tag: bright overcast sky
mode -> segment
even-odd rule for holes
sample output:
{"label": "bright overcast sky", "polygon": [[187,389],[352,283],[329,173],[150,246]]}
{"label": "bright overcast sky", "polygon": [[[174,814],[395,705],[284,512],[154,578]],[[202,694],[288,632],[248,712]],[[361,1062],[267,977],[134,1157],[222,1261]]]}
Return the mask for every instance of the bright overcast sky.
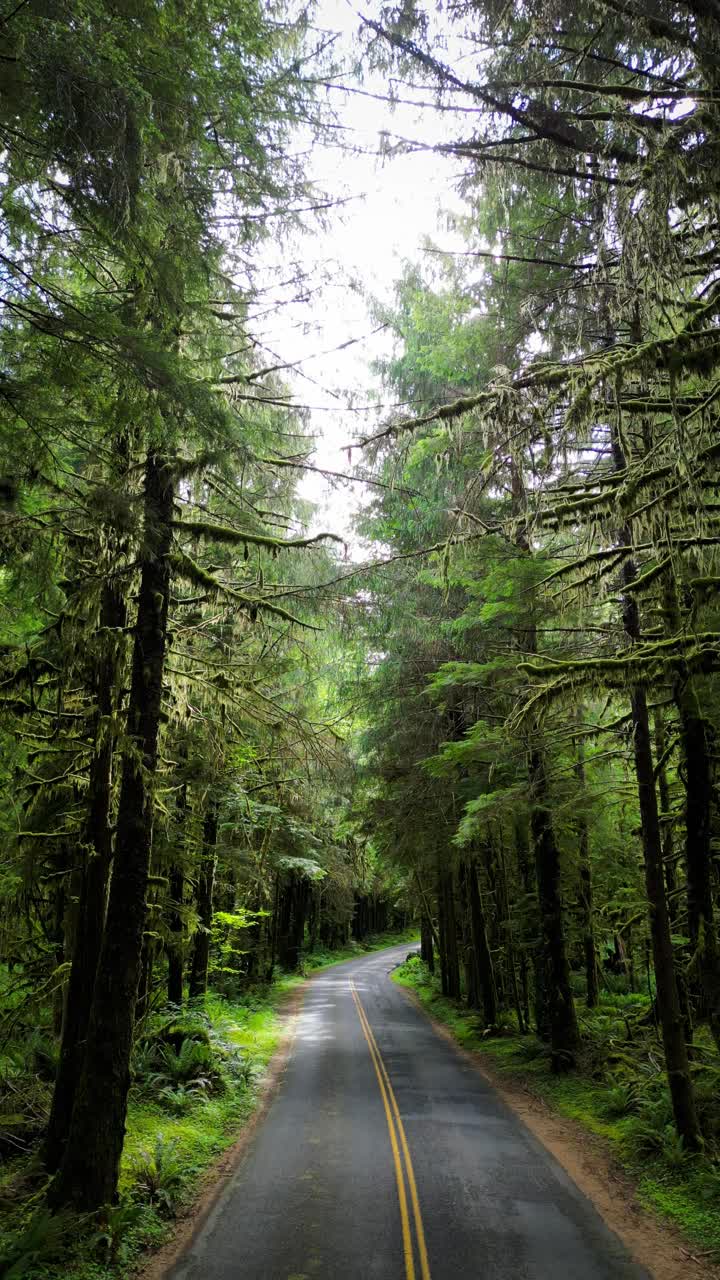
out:
{"label": "bright overcast sky", "polygon": [[[430,234],[444,247],[461,247],[448,229],[438,230],[438,213],[462,207],[452,187],[457,163],[427,152],[380,157],[384,132],[430,142],[442,139],[446,119],[427,110],[398,105],[393,112],[388,103],[357,94],[331,90],[328,96],[342,125],[342,145],[313,148],[310,173],[320,189],[350,201],[329,214],[329,227],[303,239],[292,254],[316,282],[325,263],[330,279],[306,300],[283,306],[256,325],[267,347],[287,361],[302,361],[296,372],[283,373],[299,402],[314,406],[310,422],[316,438],[315,465],[347,472],[348,458],[342,447],[383,420],[383,412],[352,413],[350,405],[366,405],[379,388],[368,362],[391,349],[391,339],[386,331],[369,336],[374,326],[367,305],[372,296],[388,300],[405,260],[422,260],[422,239]],[[352,509],[363,496],[358,485],[332,489],[322,477],[306,473],[300,493],[319,505],[314,525],[348,535]],[[358,17],[345,0],[321,0],[315,25],[341,33],[340,41],[347,51],[357,47]],[[287,246],[281,251],[268,248],[268,280],[288,278]],[[362,85],[345,84],[381,96],[388,88],[380,75],[366,76]],[[349,340],[364,338],[342,351],[317,356]],[[429,90],[415,95],[428,100]]]}

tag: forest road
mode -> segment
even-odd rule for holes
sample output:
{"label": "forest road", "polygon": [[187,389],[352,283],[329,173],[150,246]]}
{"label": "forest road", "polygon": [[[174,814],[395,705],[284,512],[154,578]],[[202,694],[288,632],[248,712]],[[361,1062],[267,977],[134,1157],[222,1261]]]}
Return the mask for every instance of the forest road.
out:
{"label": "forest road", "polygon": [[171,1280],[552,1280],[649,1280],[560,1167],[472,1067],[388,978],[391,970],[409,952],[408,943],[321,971],[308,985],[282,1083],[235,1174],[186,1253],[170,1272]]}

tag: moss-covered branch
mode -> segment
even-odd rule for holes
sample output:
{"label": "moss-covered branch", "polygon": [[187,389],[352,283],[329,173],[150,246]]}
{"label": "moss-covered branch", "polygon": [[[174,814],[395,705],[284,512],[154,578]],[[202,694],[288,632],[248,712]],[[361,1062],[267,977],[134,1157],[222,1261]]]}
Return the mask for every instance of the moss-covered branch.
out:
{"label": "moss-covered branch", "polygon": [[198,538],[237,545],[248,544],[260,546],[272,551],[310,547],[329,539],[342,544],[343,539],[334,533],[324,532],[307,538],[283,539],[267,534],[260,534],[238,530],[230,526],[202,521],[177,520],[172,523],[176,530]]}

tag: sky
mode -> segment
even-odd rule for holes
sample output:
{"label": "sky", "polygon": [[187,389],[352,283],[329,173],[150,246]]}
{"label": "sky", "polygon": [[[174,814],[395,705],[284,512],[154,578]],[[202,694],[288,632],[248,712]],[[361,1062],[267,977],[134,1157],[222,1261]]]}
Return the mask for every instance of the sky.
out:
{"label": "sky", "polygon": [[[383,411],[356,412],[353,407],[368,405],[373,395],[388,400],[369,365],[373,359],[390,354],[393,340],[387,331],[372,333],[371,299],[389,301],[405,260],[422,261],[422,240],[429,235],[442,248],[462,247],[458,237],[442,223],[442,213],[463,208],[452,183],[457,171],[453,161],[429,152],[383,156],[383,139],[389,134],[431,142],[453,135],[446,116],[411,106],[396,106],[356,93],[328,90],[328,99],[339,116],[341,144],[313,146],[309,171],[318,188],[348,202],[329,213],[327,224],[292,245],[267,245],[264,273],[268,282],[288,277],[288,259],[298,260],[313,282],[328,277],[309,297],[280,306],[273,314],[263,316],[264,297],[257,310],[263,342],[287,362],[299,362],[296,369],[282,373],[300,403],[313,405],[309,423],[317,441],[313,464],[332,470],[348,471],[347,445],[360,434],[371,433],[385,418]],[[359,484],[332,488],[319,474],[305,473],[300,494],[318,505],[311,529],[329,529],[346,538],[357,554],[358,541],[351,529],[352,515],[365,495]],[[357,44],[358,15],[345,0],[321,0],[316,16],[316,26],[340,33],[335,48],[340,55],[350,55]],[[378,73],[366,73],[361,86],[346,76],[344,84],[381,97],[388,91],[387,81]],[[277,297],[291,297],[295,290],[277,290]],[[431,95],[427,89],[415,95],[427,101]]]}

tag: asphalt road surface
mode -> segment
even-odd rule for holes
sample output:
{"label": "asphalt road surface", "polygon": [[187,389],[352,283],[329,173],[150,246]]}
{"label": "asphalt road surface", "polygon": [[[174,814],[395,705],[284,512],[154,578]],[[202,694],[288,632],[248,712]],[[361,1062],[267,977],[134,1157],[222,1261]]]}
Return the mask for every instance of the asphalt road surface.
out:
{"label": "asphalt road surface", "polygon": [[387,975],[409,950],[407,944],[326,970],[314,977],[306,994],[283,1081],[242,1162],[191,1247],[172,1272],[172,1280],[553,1280],[649,1280],[550,1154],[531,1135],[466,1060],[436,1032]]}

